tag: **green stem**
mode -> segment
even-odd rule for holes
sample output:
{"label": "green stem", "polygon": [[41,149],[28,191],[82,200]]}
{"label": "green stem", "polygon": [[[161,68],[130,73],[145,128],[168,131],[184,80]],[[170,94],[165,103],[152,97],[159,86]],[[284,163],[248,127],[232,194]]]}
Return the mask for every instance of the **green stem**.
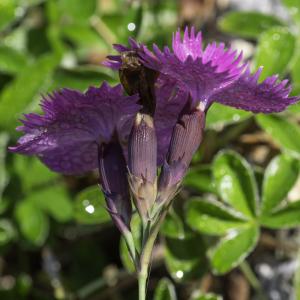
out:
{"label": "green stem", "polygon": [[256,290],[261,290],[261,287],[259,282],[249,265],[247,261],[243,261],[240,265],[240,269],[241,269],[245,276],[248,280],[251,286]]}
{"label": "green stem", "polygon": [[266,298],[265,296],[261,285],[255,274],[251,268],[248,262],[245,260],[240,264],[240,268],[243,273],[249,282],[252,287],[257,291],[259,299],[262,300],[266,300]]}
{"label": "green stem", "polygon": [[155,242],[159,232],[159,230],[168,212],[169,205],[162,213],[160,217],[150,230],[148,237],[147,235],[147,240],[145,240],[140,258],[140,265],[138,271],[139,294],[139,300],[146,300],[147,287],[147,283],[151,261],[152,254]]}
{"label": "green stem", "polygon": [[139,271],[138,278],[139,295],[139,300],[146,300],[146,289],[147,277],[147,272],[145,273],[141,271],[140,273]]}

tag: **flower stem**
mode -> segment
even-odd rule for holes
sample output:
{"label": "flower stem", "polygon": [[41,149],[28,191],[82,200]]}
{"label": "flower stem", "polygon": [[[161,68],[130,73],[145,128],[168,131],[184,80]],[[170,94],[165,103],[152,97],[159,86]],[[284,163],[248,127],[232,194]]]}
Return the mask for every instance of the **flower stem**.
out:
{"label": "flower stem", "polygon": [[143,247],[140,258],[140,264],[138,272],[139,295],[139,300],[146,300],[147,286],[147,282],[151,263],[151,259],[154,246],[157,237],[159,232],[159,230],[166,216],[167,215],[169,206],[162,212],[162,213],[158,220],[150,229],[149,235],[145,236],[147,237],[144,242]]}
{"label": "flower stem", "polygon": [[138,280],[139,296],[139,300],[146,300],[146,292],[147,278],[148,272],[145,273],[141,271],[138,275]]}

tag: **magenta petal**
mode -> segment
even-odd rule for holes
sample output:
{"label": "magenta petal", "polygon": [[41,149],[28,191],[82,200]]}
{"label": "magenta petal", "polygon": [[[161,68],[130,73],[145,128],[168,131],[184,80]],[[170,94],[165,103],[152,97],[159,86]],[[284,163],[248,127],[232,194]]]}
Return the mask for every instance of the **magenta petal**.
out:
{"label": "magenta petal", "polygon": [[[242,56],[231,50],[232,49],[225,50],[223,45],[209,44],[203,52],[200,48],[195,47],[192,43],[187,43],[180,47],[175,43],[175,47],[174,54],[165,49],[163,53],[156,47],[153,48],[155,56],[148,52],[144,52],[140,54],[146,66],[156,70],[176,81],[178,85],[188,91],[196,103],[202,101],[206,101],[213,93],[231,83],[239,77],[245,66],[239,64]],[[195,48],[199,52],[196,56]],[[177,54],[184,51],[185,54]],[[183,47],[192,47],[191,49]],[[181,59],[185,57],[184,61]]]}
{"label": "magenta petal", "polygon": [[173,35],[172,46],[174,53],[181,61],[185,61],[188,56],[192,56],[193,60],[199,57],[201,57],[202,51],[202,37],[201,32],[197,33],[196,37],[195,35],[195,31],[194,27],[191,28],[190,35],[189,32],[188,27],[186,27],[184,34],[183,41],[181,41],[181,39],[180,30],[179,30],[174,34]]}
{"label": "magenta petal", "polygon": [[216,101],[222,104],[232,106],[236,108],[254,112],[256,113],[260,112],[265,113],[279,112],[284,110],[288,106],[300,100],[300,97],[288,97],[291,90],[290,86],[287,86],[287,79],[281,82],[277,82],[278,76],[273,76],[266,78],[262,83],[258,83],[259,76],[261,72],[261,68],[254,74],[250,74],[249,67],[240,78],[233,83],[212,96],[212,101]]}

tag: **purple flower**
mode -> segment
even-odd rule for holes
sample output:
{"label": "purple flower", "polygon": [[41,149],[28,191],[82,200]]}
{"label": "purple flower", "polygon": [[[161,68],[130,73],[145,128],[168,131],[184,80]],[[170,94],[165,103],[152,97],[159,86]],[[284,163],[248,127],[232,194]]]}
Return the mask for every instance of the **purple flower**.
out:
{"label": "purple flower", "polygon": [[85,94],[75,90],[65,89],[56,92],[44,98],[41,104],[43,115],[39,115],[33,113],[25,115],[25,119],[22,120],[23,126],[16,128],[25,133],[19,140],[17,146],[9,148],[11,151],[29,155],[36,155],[51,169],[57,172],[68,174],[80,174],[98,168],[98,147],[102,144],[108,144],[113,140],[117,140],[124,144],[129,136],[135,115],[140,108],[136,103],[138,99],[137,96],[123,96],[123,90],[120,84],[111,88],[105,81],[100,88],[90,87]]}
{"label": "purple flower", "polygon": [[190,35],[187,27],[182,41],[178,30],[173,36],[172,51],[166,46],[162,52],[155,44],[153,47],[154,53],[150,52],[145,46],[139,53],[147,67],[158,71],[166,76],[171,80],[175,80],[180,88],[187,91],[191,97],[191,108],[198,107],[205,112],[214,101],[227,105],[254,112],[261,112],[265,113],[278,112],[282,111],[289,105],[298,101],[300,97],[288,97],[292,87],[286,86],[288,81],[277,82],[278,76],[273,76],[268,78],[261,83],[258,83],[261,68],[251,76],[248,65],[241,63],[242,55],[231,49],[225,49],[224,44],[217,45],[215,42],[207,45],[205,49],[202,48],[202,41],[200,31],[196,36],[194,28],[191,28]]}
{"label": "purple flower", "polygon": [[[155,108],[153,113],[154,125],[156,131],[158,151],[157,156],[157,162],[159,166],[164,163],[168,150],[173,129],[178,119],[180,113],[188,100],[188,92],[178,87],[175,80],[160,73],[154,84],[154,93],[153,97],[155,102]],[[139,55],[143,52],[145,47],[143,44],[139,44],[132,39],[129,39],[129,47],[118,44],[114,45],[114,47],[121,55],[113,55],[107,56],[108,60],[102,64],[115,70],[121,70],[128,53],[130,54],[134,52]],[[127,82],[123,83],[123,85],[127,86]],[[121,80],[122,82],[122,76],[120,73]]]}
{"label": "purple flower", "polygon": [[100,88],[90,87],[85,94],[74,90],[64,89],[46,97],[41,104],[43,115],[33,114],[24,115],[23,126],[17,128],[25,133],[19,140],[17,146],[10,147],[10,151],[28,155],[36,155],[52,170],[66,174],[80,174],[98,168],[100,173],[100,182],[106,198],[107,207],[115,223],[122,232],[129,229],[131,214],[131,205],[129,187],[127,180],[127,169],[125,157],[121,145],[126,149],[134,118],[140,107],[137,103],[138,96],[124,96],[121,84],[111,88],[105,81]]}

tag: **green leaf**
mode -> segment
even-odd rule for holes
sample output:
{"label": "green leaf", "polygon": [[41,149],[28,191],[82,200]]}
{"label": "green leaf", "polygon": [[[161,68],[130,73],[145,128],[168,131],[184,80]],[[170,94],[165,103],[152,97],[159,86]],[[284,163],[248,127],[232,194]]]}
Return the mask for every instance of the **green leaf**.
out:
{"label": "green leaf", "polygon": [[58,63],[57,58],[51,55],[47,55],[40,58],[34,63],[24,68],[12,82],[3,89],[0,95],[0,126],[7,128],[9,126],[14,124],[19,116],[32,101],[34,97],[40,92],[51,76],[51,74],[55,67]]}
{"label": "green leaf", "polygon": [[22,201],[16,206],[16,210],[15,212],[16,216],[19,226],[21,232],[26,239],[32,243],[37,246],[41,246],[45,241],[48,235],[49,229],[49,224],[48,219],[41,209],[37,207],[34,203],[26,201]]}
{"label": "green leaf", "polygon": [[251,115],[250,113],[242,110],[240,110],[217,103],[214,103],[209,110],[207,115],[206,122],[206,126],[209,128],[218,129],[222,129],[224,126],[240,122],[250,117]]}
{"label": "green leaf", "polygon": [[205,250],[205,246],[200,236],[198,235],[193,235],[189,234],[183,239],[176,239],[166,238],[165,256],[165,260],[166,266],[169,272],[173,279],[180,282],[181,281],[189,280],[193,278],[198,278],[203,275],[206,271]]}
{"label": "green leaf", "polygon": [[161,233],[166,236],[172,238],[184,238],[185,235],[183,222],[173,209],[171,209],[166,217],[162,226],[160,230]]}
{"label": "green leaf", "polygon": [[261,218],[261,224],[264,226],[274,229],[292,228],[295,227],[300,226],[300,201],[296,201],[288,204],[281,208],[275,212],[269,215],[263,216]]}
{"label": "green leaf", "polygon": [[300,128],[297,124],[290,121],[280,116],[276,115],[261,115],[256,115],[256,120],[259,126],[267,132],[273,139],[280,146],[286,151],[298,158],[300,157]]}
{"label": "green leaf", "polygon": [[213,170],[215,181],[219,194],[225,202],[231,205],[236,210],[248,217],[254,217],[256,214],[256,208],[258,201],[258,192],[252,168],[240,155],[232,151],[224,151],[218,154],[213,163]]}
{"label": "green leaf", "polygon": [[297,260],[297,268],[295,273],[294,282],[295,293],[296,299],[300,299],[300,251],[298,251]]}
{"label": "green leaf", "polygon": [[[22,187],[25,193],[29,193],[33,189],[37,187],[45,186],[51,182],[53,182],[57,179],[59,175],[57,173],[53,172],[46,167],[40,160],[35,157],[27,157],[20,155],[14,155],[14,168],[17,173],[21,179]],[[30,172],[27,171],[30,170]],[[23,175],[26,174],[26,176]]]}
{"label": "green leaf", "polygon": [[96,9],[96,1],[94,0],[84,0],[86,1],[78,0],[60,0],[57,5],[58,5],[61,12],[61,15],[66,21],[67,22],[71,24],[86,23],[89,18],[89,17],[93,15]]}
{"label": "green leaf", "polygon": [[238,35],[242,37],[249,38],[257,38],[261,33],[263,31],[270,29],[271,27],[283,25],[281,21],[272,15],[268,15],[257,12],[230,12],[225,15],[218,23],[219,28],[223,31],[234,35]]}
{"label": "green leaf", "polygon": [[91,50],[96,51],[104,50],[108,51],[109,49],[108,45],[107,45],[104,41],[91,27],[87,26],[87,24],[80,24],[78,25],[71,25],[63,27],[62,32],[65,38],[66,38],[72,42],[78,47],[85,48],[89,48],[89,52],[91,52]]}
{"label": "green leaf", "polygon": [[185,186],[193,188],[201,192],[207,192],[216,193],[216,189],[214,185],[211,167],[209,166],[199,165],[201,166],[190,168],[187,174],[184,179],[183,184],[183,186]]}
{"label": "green leaf", "polygon": [[0,247],[1,247],[7,244],[12,241],[16,238],[16,233],[15,229],[10,221],[10,220],[5,219],[1,219],[0,222]]}
{"label": "green leaf", "polygon": [[263,79],[274,74],[278,74],[282,75],[286,70],[289,63],[294,53],[296,40],[292,33],[288,29],[280,27],[276,27],[269,30],[261,34],[254,59],[254,63],[256,68],[262,66],[264,66],[262,74],[260,79]]}
{"label": "green leaf", "polygon": [[[131,232],[133,236],[135,246],[139,252],[140,250],[140,242],[142,234],[142,227],[141,220],[138,214],[136,214],[138,213],[134,214],[131,220]],[[124,266],[128,272],[133,273],[135,272],[135,268],[131,258],[125,242],[123,238],[121,238],[120,243],[120,254],[121,260]]]}
{"label": "green leaf", "polygon": [[73,215],[73,206],[70,200],[64,187],[60,185],[55,185],[42,189],[38,190],[28,195],[25,200],[26,201],[34,203],[35,205],[50,215],[55,219],[60,222],[65,222],[71,219]]}
{"label": "green leaf", "polygon": [[101,81],[105,80],[110,82],[112,79],[111,77],[102,71],[98,70],[94,70],[74,69],[73,70],[59,69],[54,73],[53,82],[50,89],[52,90],[61,88],[66,87],[76,89],[83,91],[87,89],[90,86],[99,86]]}
{"label": "green leaf", "polygon": [[266,170],[264,176],[262,198],[262,204],[261,206],[263,214],[271,213],[272,210],[277,207],[280,203],[286,196],[290,190],[294,185],[298,177],[299,173],[299,165],[297,160],[289,156],[285,155],[278,155],[271,161]]}
{"label": "green leaf", "polygon": [[111,218],[106,209],[106,204],[104,196],[99,186],[97,184],[96,186],[92,186],[85,189],[77,194],[75,199],[74,216],[76,221],[82,224],[105,224],[110,222]]}
{"label": "green leaf", "polygon": [[245,225],[245,220],[242,219],[242,216],[237,213],[224,205],[219,201],[207,200],[196,198],[192,198],[194,199],[189,200],[186,213],[186,221],[188,225],[192,228],[197,231],[203,232],[207,234],[218,235],[223,235],[227,233],[230,229]]}
{"label": "green leaf", "polygon": [[15,16],[17,5],[17,4],[16,0],[1,0],[0,3],[0,31],[1,31],[7,26],[15,19],[16,15]]}
{"label": "green leaf", "polygon": [[190,299],[191,300],[221,300],[224,298],[221,296],[209,293],[207,294],[201,294],[201,292],[199,296],[195,296]]}
{"label": "green leaf", "polygon": [[[297,40],[296,49],[295,53],[290,65],[291,71],[291,75],[293,83],[292,87],[293,87],[292,95],[298,95],[300,92],[300,39],[298,38]],[[299,113],[300,111],[300,106],[298,102],[290,107],[290,110]],[[300,24],[300,9],[299,11],[299,26]]]}
{"label": "green leaf", "polygon": [[154,296],[153,300],[177,300],[175,288],[171,281],[169,279],[165,278],[164,278],[160,280],[155,290]]}
{"label": "green leaf", "polygon": [[10,47],[4,46],[0,46],[0,71],[3,72],[10,74],[14,74],[17,73],[24,68],[28,64],[28,60],[26,56],[21,52],[14,49]]}
{"label": "green leaf", "polygon": [[217,246],[213,248],[209,251],[209,255],[211,260],[211,263],[214,273],[219,274],[223,274],[229,271],[240,264],[249,254],[253,250],[257,243],[259,236],[259,230],[257,226],[254,225],[240,230],[235,229],[229,232],[227,236],[221,239]]}
{"label": "green leaf", "polygon": [[2,196],[2,194],[8,182],[8,174],[6,170],[6,165],[5,161],[6,155],[6,151],[8,139],[9,138],[7,134],[5,133],[0,133],[0,200]]}
{"label": "green leaf", "polygon": [[283,4],[287,7],[290,13],[293,18],[297,23],[300,22],[300,4],[298,0],[282,0]]}

